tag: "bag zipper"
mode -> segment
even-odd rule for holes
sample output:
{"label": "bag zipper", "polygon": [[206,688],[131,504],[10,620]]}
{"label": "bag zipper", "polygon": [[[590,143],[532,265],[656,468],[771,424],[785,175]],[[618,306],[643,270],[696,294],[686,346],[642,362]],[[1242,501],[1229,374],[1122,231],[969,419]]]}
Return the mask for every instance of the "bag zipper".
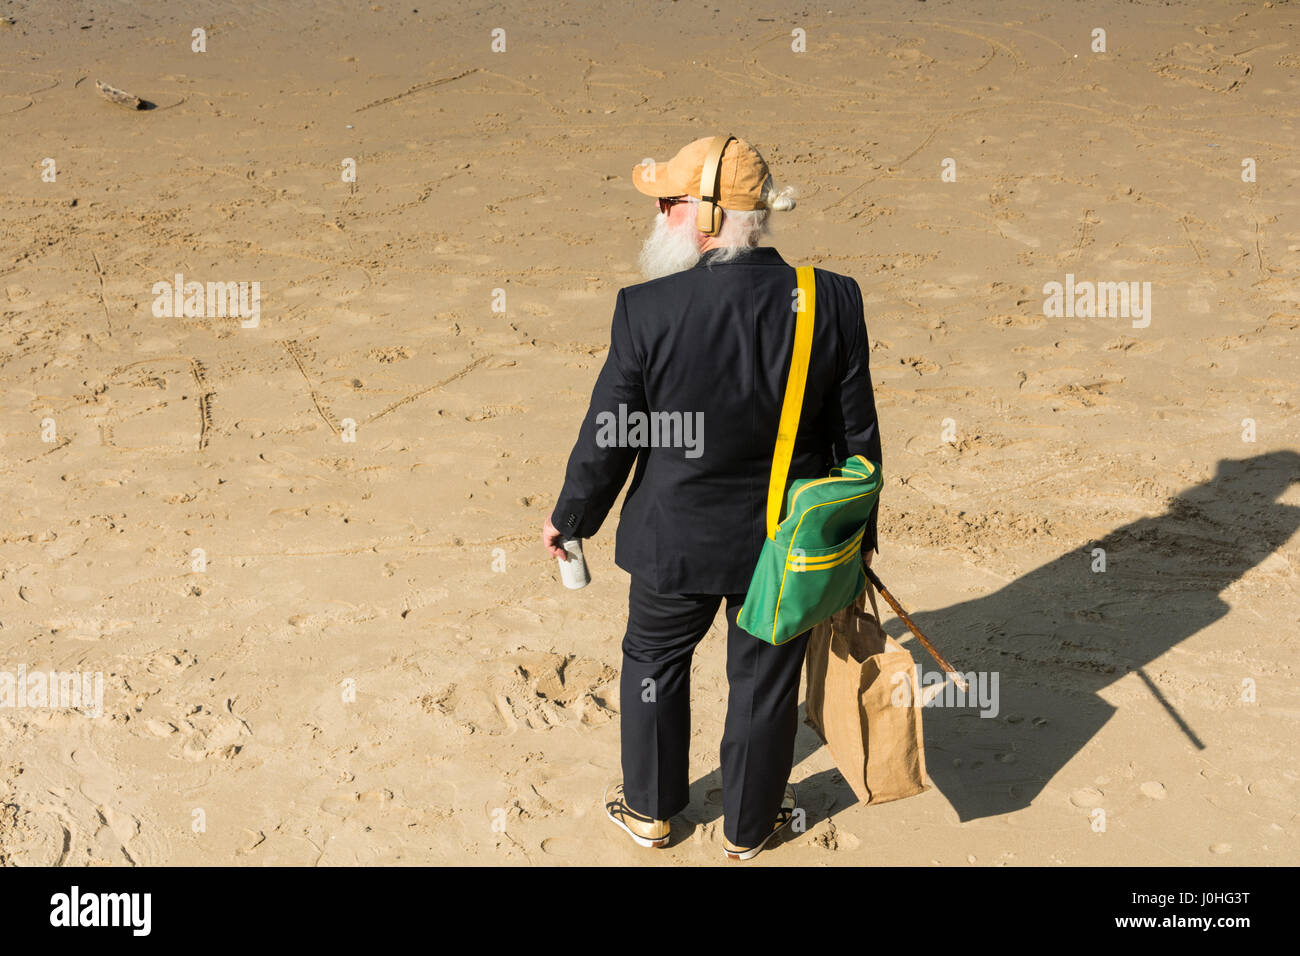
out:
{"label": "bag zipper", "polygon": [[[797,500],[802,493],[810,488],[827,482],[844,481],[854,481],[861,480],[862,475],[846,476],[842,473],[838,476],[830,476],[812,481],[800,488],[791,501],[788,511],[787,519],[795,513]],[[866,468],[867,473],[866,478],[875,473],[869,461],[864,458],[862,460],[867,463]],[[852,456],[857,459],[862,456]]]}

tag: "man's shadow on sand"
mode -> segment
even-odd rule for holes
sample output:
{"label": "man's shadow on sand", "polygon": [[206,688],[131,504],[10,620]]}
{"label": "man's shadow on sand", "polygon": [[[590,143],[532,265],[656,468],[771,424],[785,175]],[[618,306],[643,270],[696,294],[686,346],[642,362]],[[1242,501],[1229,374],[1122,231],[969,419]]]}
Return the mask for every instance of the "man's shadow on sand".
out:
{"label": "man's shadow on sand", "polygon": [[[979,708],[925,707],[922,712],[928,775],[964,821],[1025,809],[1116,712],[1097,692],[1135,670],[1166,710],[1143,732],[1175,746],[1205,747],[1141,669],[1189,637],[1225,616],[1230,608],[1218,594],[1288,541],[1300,524],[1300,508],[1276,500],[1300,475],[1300,454],[1288,450],[1221,462],[1213,479],[1180,492],[1163,515],[1126,524],[1097,541],[1064,554],[986,596],[911,617],[959,671],[999,672],[1000,711],[996,718],[980,718]],[[797,786],[809,826],[858,800],[837,769],[816,773]],[[710,820],[718,816],[718,770],[692,785],[692,808],[709,807]],[[795,745],[795,766],[824,745],[802,721]],[[939,667],[913,639],[906,645],[925,673]],[[1242,675],[1224,675],[1223,693],[1239,693]],[[885,629],[897,639],[908,634],[902,622],[891,617]],[[1093,548],[1105,550],[1105,573],[1093,572]]]}

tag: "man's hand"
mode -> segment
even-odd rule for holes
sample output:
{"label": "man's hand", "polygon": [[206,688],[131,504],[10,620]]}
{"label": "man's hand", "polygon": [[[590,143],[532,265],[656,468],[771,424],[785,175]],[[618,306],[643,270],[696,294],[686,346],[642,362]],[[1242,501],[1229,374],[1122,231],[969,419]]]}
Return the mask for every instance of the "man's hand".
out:
{"label": "man's hand", "polygon": [[561,532],[555,528],[548,515],[544,522],[542,534],[544,546],[552,556],[564,560],[568,560],[568,552],[562,547],[563,536]]}
{"label": "man's hand", "polygon": [[870,568],[875,551],[872,550],[862,552],[863,561],[865,566]]}

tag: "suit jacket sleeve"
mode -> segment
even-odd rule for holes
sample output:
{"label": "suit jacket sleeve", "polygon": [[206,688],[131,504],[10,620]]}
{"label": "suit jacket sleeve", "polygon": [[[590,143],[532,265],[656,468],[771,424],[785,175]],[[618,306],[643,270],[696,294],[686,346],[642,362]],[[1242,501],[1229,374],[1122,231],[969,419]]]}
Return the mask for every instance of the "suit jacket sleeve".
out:
{"label": "suit jacket sleeve", "polygon": [[[856,281],[851,281],[844,354],[841,377],[838,385],[839,419],[842,423],[842,434],[834,436],[836,461],[859,453],[875,463],[882,463],[882,451],[869,366],[869,350],[860,288]],[[878,529],[879,497],[863,536],[863,550],[879,550]]]}
{"label": "suit jacket sleeve", "polygon": [[608,414],[616,422],[621,419],[618,406],[624,405],[628,413],[647,410],[641,362],[634,346],[627,313],[624,290],[619,290],[613,318],[609,351],[594,387],[590,404],[568,462],[563,487],[551,517],[552,524],[568,538],[587,538],[593,536],[604,522],[635,461],[639,449],[608,441],[612,433],[607,425],[602,434],[601,423]]}

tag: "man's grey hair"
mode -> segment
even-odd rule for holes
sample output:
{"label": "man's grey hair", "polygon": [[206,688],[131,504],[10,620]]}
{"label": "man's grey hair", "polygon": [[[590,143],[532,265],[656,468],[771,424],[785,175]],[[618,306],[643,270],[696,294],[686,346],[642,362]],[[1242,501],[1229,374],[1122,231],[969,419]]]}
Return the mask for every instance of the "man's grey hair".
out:
{"label": "man's grey hair", "polygon": [[[769,208],[750,210],[729,210],[724,207],[722,225],[717,238],[720,245],[710,258],[709,263],[733,262],[745,256],[754,248],[759,246],[770,234],[770,212],[775,211],[784,211],[795,208],[794,190],[790,186],[779,190],[770,176],[765,182],[762,195]],[[700,201],[691,197],[693,204]]]}

